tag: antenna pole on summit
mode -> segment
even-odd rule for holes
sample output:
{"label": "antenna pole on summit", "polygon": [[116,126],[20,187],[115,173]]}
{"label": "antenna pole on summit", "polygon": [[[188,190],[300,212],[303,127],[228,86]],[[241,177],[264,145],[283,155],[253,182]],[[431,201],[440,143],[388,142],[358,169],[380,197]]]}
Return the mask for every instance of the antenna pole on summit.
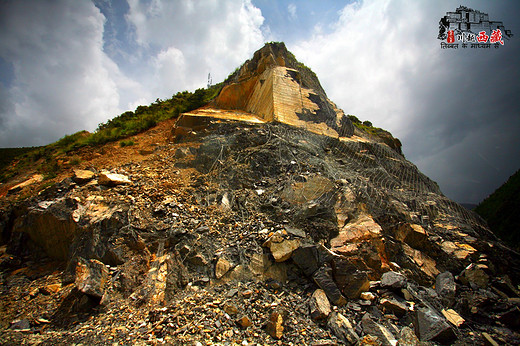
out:
{"label": "antenna pole on summit", "polygon": [[212,85],[212,80],[211,75],[212,74],[208,73],[208,77],[207,88],[209,89]]}

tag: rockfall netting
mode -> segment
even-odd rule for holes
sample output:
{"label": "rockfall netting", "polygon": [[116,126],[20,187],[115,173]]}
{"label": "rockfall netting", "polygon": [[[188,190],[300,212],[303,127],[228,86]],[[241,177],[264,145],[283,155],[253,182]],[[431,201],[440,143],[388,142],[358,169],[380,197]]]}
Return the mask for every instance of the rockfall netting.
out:
{"label": "rockfall netting", "polygon": [[[273,206],[287,223],[291,223],[304,207],[308,209],[317,208],[324,212],[347,202],[351,204],[351,214],[364,207],[373,217],[392,222],[404,221],[418,223],[427,228],[435,227],[439,231],[457,228],[474,237],[481,232],[489,234],[483,221],[475,214],[449,199],[442,194],[437,184],[423,174],[400,154],[385,144],[356,137],[334,138],[318,135],[303,129],[276,123],[259,125],[241,125],[231,124],[210,129],[199,150],[198,162],[207,173],[208,183],[217,185],[220,193],[214,191],[206,196],[208,204],[215,200],[242,210],[245,218],[247,211],[253,209],[254,203],[246,204],[248,198],[239,195],[242,188],[254,189],[256,196],[250,196],[264,206]],[[295,204],[300,206],[300,210],[294,210]]]}

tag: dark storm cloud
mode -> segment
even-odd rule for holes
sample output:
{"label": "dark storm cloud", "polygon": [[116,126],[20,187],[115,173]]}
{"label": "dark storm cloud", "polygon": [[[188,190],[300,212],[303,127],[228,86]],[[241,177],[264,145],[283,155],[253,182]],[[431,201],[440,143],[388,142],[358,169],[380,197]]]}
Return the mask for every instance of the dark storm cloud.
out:
{"label": "dark storm cloud", "polygon": [[[436,75],[423,81],[417,79],[411,82],[412,98],[416,100],[413,104],[413,110],[419,115],[412,120],[411,126],[414,130],[403,137],[407,157],[414,162],[433,179],[439,182],[444,192],[450,197],[458,201],[477,203],[492,192],[520,167],[520,139],[515,130],[520,128],[520,101],[517,96],[520,92],[520,70],[518,63],[520,52],[517,35],[498,49],[484,50],[468,49],[441,53],[439,61],[429,69]],[[511,3],[493,3],[492,7],[476,4],[471,6],[489,14],[491,19],[503,21],[506,27],[516,33],[520,33],[516,15],[520,9],[518,5]]]}

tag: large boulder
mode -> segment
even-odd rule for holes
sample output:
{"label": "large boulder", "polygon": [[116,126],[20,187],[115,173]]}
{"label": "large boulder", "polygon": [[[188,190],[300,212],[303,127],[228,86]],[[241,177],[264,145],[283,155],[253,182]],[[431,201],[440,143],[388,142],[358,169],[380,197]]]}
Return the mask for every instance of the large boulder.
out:
{"label": "large boulder", "polygon": [[335,311],[331,313],[327,323],[327,326],[338,339],[346,345],[353,345],[357,344],[359,337],[356,332],[349,319],[348,319],[339,312]]}
{"label": "large boulder", "polygon": [[338,258],[333,261],[333,270],[335,282],[343,294],[347,297],[353,299],[359,298],[362,292],[368,291],[370,287],[370,281],[367,272],[367,267],[361,259],[355,262],[346,258]]}
{"label": "large boulder", "polygon": [[373,336],[377,337],[377,341],[383,346],[392,346],[396,344],[396,339],[394,335],[384,326],[378,323],[367,313],[362,317],[361,324],[364,333]]}
{"label": "large boulder", "polygon": [[282,262],[288,260],[291,256],[294,251],[300,246],[300,241],[297,239],[286,239],[281,231],[277,231],[263,244],[270,249],[273,256],[276,262]]}
{"label": "large boulder", "polygon": [[407,280],[405,276],[401,274],[396,272],[391,271],[383,274],[381,278],[381,286],[385,288],[396,289],[400,289],[406,287]]}
{"label": "large boulder", "polygon": [[444,317],[431,308],[427,307],[418,307],[416,310],[414,325],[416,333],[421,341],[431,341],[448,344],[455,340],[456,336],[452,328]]}
{"label": "large boulder", "polygon": [[76,266],[76,275],[75,284],[78,290],[90,296],[97,298],[102,298],[105,292],[105,288],[109,277],[109,272],[106,266],[100,261],[94,259],[88,260],[80,259]]}
{"label": "large boulder", "polygon": [[331,307],[329,301],[325,292],[321,289],[316,289],[312,295],[309,302],[310,313],[313,320],[318,321],[326,320],[328,316],[331,312]]}
{"label": "large boulder", "polygon": [[347,303],[345,298],[334,281],[332,277],[332,269],[327,267],[323,266],[315,272],[312,278],[317,285],[324,291],[331,302],[335,305],[341,306]]}
{"label": "large boulder", "polygon": [[454,277],[450,272],[445,272],[438,275],[436,279],[435,288],[437,293],[441,299],[444,306],[450,307],[455,302],[456,286],[455,282]]}
{"label": "large boulder", "polygon": [[84,170],[76,169],[78,170],[74,170],[74,175],[72,178],[76,183],[80,184],[84,184],[90,181],[95,177],[95,173],[89,170]]}
{"label": "large boulder", "polygon": [[130,179],[125,175],[121,174],[112,173],[104,171],[104,172],[100,173],[98,180],[98,183],[102,185],[109,186],[113,186],[127,184],[131,183]]}

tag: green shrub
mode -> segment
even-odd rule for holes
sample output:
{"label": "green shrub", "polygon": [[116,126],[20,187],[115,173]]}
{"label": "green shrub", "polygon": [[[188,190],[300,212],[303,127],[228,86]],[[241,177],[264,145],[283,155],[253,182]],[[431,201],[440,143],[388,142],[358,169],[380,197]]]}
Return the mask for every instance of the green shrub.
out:
{"label": "green shrub", "polygon": [[[71,135],[67,135],[54,143],[39,148],[20,148],[20,150],[9,148],[0,153],[3,158],[0,162],[0,182],[4,182],[16,175],[18,171],[44,159],[46,160],[36,168],[47,177],[54,177],[59,169],[55,157],[61,154],[66,154],[85,146],[97,146],[112,142],[119,141],[122,147],[136,144],[132,141],[124,139],[147,130],[155,126],[162,121],[169,119],[176,118],[182,113],[196,109],[212,101],[219,93],[225,83],[220,83],[205,89],[198,89],[193,92],[184,91],[176,93],[169,99],[163,100],[159,99],[147,106],[139,106],[133,111],[127,111],[99,125],[95,132],[80,131]],[[71,159],[70,163],[74,165],[78,164],[79,160]],[[15,165],[10,166],[14,161]]]}
{"label": "green shrub", "polygon": [[361,122],[356,116],[352,115],[350,115],[350,114],[346,116],[350,119],[352,123],[357,124],[361,124]]}
{"label": "green shrub", "polygon": [[135,145],[135,142],[132,140],[124,140],[119,143],[121,147],[124,147],[131,146]]}
{"label": "green shrub", "polygon": [[75,155],[76,156],[74,156],[69,160],[69,164],[73,166],[74,166],[78,165],[81,161],[81,158],[80,157]]}
{"label": "green shrub", "polygon": [[85,145],[84,139],[90,135],[88,131],[80,131],[71,135],[67,135],[62,138],[56,142],[50,145],[51,148],[58,149],[62,153],[67,153],[71,151],[76,150]]}

